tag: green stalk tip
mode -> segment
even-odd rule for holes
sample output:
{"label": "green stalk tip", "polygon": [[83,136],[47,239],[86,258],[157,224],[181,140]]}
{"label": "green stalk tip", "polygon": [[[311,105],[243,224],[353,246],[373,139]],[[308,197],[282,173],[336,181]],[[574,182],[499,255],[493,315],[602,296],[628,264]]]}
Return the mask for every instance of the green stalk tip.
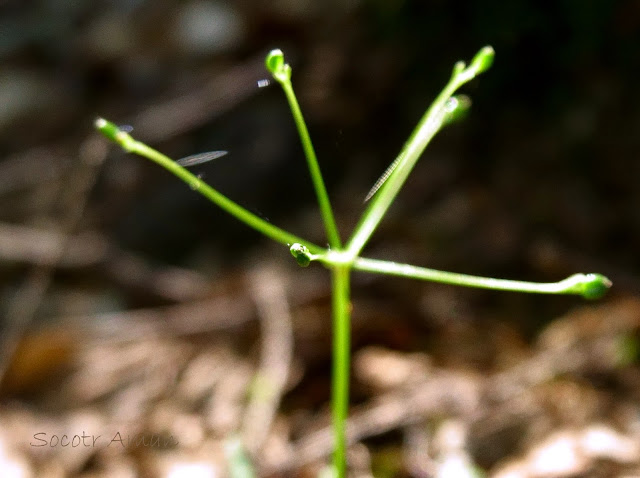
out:
{"label": "green stalk tip", "polygon": [[106,119],[99,117],[94,121],[94,125],[98,131],[102,133],[106,138],[118,144],[127,152],[133,152],[137,143],[127,132],[122,130],[115,124],[106,120]]}
{"label": "green stalk tip", "polygon": [[459,61],[455,63],[452,74],[452,78],[454,78],[463,72],[466,66],[466,65],[463,61]]}
{"label": "green stalk tip", "polygon": [[94,121],[94,125],[96,129],[111,141],[117,141],[117,136],[120,131],[117,125],[106,120],[103,118],[99,117]]}
{"label": "green stalk tip", "polygon": [[488,70],[491,66],[493,62],[495,55],[494,49],[490,46],[484,46],[475,56],[471,62],[469,69],[473,71],[474,76],[484,72]]}

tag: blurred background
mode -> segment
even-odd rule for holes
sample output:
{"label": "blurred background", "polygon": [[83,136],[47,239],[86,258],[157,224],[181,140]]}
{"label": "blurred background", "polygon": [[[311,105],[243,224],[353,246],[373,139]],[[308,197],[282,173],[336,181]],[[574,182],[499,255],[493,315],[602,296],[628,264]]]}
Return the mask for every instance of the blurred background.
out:
{"label": "blurred background", "polygon": [[[354,274],[353,285],[352,475],[358,476],[613,476],[640,474],[640,383],[638,360],[640,320],[640,203],[638,147],[640,128],[640,5],[639,1],[467,2],[392,0],[309,1],[1,1],[0,9],[0,476],[49,477],[225,476],[247,455],[260,476],[314,476],[328,462],[331,333],[329,275],[319,264],[301,270],[284,247],[272,243],[220,211],[156,165],[123,152],[92,131],[96,115],[134,129],[132,135],[176,159],[203,151],[226,150],[230,154],[192,169],[204,180],[261,217],[316,243],[326,243],[303,155],[286,101],[277,84],[265,85],[264,55],[280,47],[293,69],[293,82],[319,158],[343,238],[357,223],[369,188],[391,162],[460,59],[468,62],[484,44],[495,47],[494,67],[462,89],[474,102],[466,120],[446,128],[434,139],[364,253],[368,256],[471,274],[548,282],[579,272],[601,272],[614,282],[611,293],[599,301],[464,289],[395,278]],[[102,437],[92,446],[62,446],[59,438],[86,435]]]}

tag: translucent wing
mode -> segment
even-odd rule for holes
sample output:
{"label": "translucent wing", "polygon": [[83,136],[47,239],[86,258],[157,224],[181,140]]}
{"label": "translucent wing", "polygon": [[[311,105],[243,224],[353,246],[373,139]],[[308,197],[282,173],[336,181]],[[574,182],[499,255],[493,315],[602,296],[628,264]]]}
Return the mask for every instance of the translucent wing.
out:
{"label": "translucent wing", "polygon": [[184,167],[188,167],[204,163],[218,158],[228,154],[228,151],[211,151],[209,152],[201,153],[188,156],[180,159],[175,162]]}
{"label": "translucent wing", "polygon": [[[468,111],[471,105],[471,101],[469,97],[465,95],[457,95],[449,98],[437,116],[434,117],[434,121],[441,122],[441,126],[447,125],[463,117]],[[365,203],[369,201],[389,178],[394,171],[400,164],[401,157],[397,157],[390,165],[376,182],[367,194],[364,201]]]}
{"label": "translucent wing", "polygon": [[382,175],[375,183],[366,196],[364,202],[368,202],[375,194],[386,181],[396,168],[399,164],[401,157],[395,159]]}

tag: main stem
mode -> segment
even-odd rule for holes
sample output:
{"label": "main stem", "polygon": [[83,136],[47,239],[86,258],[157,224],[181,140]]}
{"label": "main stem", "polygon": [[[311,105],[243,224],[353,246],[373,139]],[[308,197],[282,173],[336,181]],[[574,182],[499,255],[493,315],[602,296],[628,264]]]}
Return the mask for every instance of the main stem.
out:
{"label": "main stem", "polygon": [[341,478],[346,477],[346,450],[347,446],[346,433],[346,424],[348,412],[349,396],[350,348],[350,265],[341,264],[332,267],[333,343],[332,403],[332,414],[334,445],[333,458],[334,476]]}

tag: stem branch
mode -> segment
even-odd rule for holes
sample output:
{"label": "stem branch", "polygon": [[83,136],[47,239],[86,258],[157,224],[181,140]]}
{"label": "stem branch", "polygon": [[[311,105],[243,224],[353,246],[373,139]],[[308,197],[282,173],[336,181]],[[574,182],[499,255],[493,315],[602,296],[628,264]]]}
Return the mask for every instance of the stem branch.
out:
{"label": "stem branch", "polygon": [[459,87],[472,79],[479,73],[487,69],[493,58],[493,49],[485,46],[474,58],[469,67],[465,68],[462,62],[457,62],[450,80],[425,113],[398,155],[393,164],[397,164],[370,202],[355,230],[346,246],[347,251],[354,257],[358,256],[384,216],[408,177],[427,145],[447,120],[446,103]]}
{"label": "stem branch", "polygon": [[127,133],[119,130],[116,125],[98,117],[95,123],[98,130],[117,143],[126,151],[140,155],[158,164],[189,185],[191,189],[198,192],[225,211],[244,223],[277,242],[287,245],[298,243],[303,243],[312,254],[322,254],[327,251],[323,248],[275,226],[252,213],[228,198],[165,155],[136,140]]}
{"label": "stem branch", "polygon": [[352,267],[357,270],[398,276],[415,279],[425,280],[455,285],[496,290],[551,294],[577,294],[589,299],[601,297],[611,285],[611,281],[600,274],[575,274],[559,282],[545,283],[490,278],[450,272],[387,261],[358,257],[353,263]]}
{"label": "stem branch", "polygon": [[283,51],[274,48],[267,56],[265,60],[265,65],[275,79],[282,87],[290,107],[299,135],[322,216],[327,235],[328,241],[332,249],[341,249],[341,243],[334,216],[321,172],[309,133],[291,83],[291,66],[285,62]]}

